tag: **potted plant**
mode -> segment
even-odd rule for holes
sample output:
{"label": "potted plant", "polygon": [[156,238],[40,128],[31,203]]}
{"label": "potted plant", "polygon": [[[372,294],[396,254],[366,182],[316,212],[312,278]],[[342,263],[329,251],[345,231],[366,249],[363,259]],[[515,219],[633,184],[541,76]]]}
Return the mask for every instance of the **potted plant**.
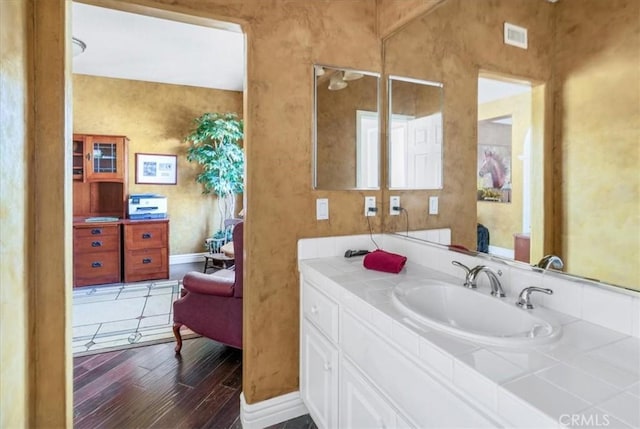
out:
{"label": "potted plant", "polygon": [[196,182],[203,184],[203,194],[216,194],[219,199],[220,224],[218,233],[224,233],[222,227],[224,219],[232,218],[235,214],[235,207],[236,195],[241,194],[244,188],[244,155],[243,150],[238,143],[243,137],[243,121],[234,113],[206,113],[195,119],[195,127],[184,140],[189,146],[187,150],[187,161],[196,162],[202,166],[202,170],[196,177]]}

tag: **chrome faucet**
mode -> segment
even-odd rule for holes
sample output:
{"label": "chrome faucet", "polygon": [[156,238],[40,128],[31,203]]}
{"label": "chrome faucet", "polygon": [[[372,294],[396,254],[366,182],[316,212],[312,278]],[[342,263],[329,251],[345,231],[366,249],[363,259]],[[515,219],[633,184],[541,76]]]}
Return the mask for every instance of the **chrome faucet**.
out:
{"label": "chrome faucet", "polygon": [[561,258],[555,255],[545,255],[536,265],[535,263],[534,267],[545,269],[553,268],[561,271],[564,266],[563,262]]}
{"label": "chrome faucet", "polygon": [[516,305],[522,308],[529,309],[533,309],[534,307],[530,300],[530,296],[532,292],[541,292],[549,295],[553,295],[553,290],[544,288],[535,287],[531,286],[523,289],[520,293],[517,301]]}
{"label": "chrome faucet", "polygon": [[467,280],[475,289],[476,285],[476,280],[478,275],[484,271],[489,279],[491,287],[491,295],[496,296],[501,298],[506,296],[501,285],[498,275],[501,275],[501,273],[495,271],[489,267],[483,265],[479,265],[472,269],[467,276]]}
{"label": "chrome faucet", "polygon": [[452,261],[452,265],[462,268],[465,272],[465,281],[463,286],[472,289],[477,289],[477,277],[480,273],[485,272],[489,279],[491,287],[491,296],[506,297],[498,277],[502,272],[497,272],[487,266],[481,265],[477,266],[472,269],[457,261]]}
{"label": "chrome faucet", "polygon": [[457,261],[452,261],[452,265],[456,266],[464,270],[465,274],[465,281],[462,286],[472,289],[476,289],[476,285],[470,283],[468,277],[471,271],[472,270],[465,265]]}

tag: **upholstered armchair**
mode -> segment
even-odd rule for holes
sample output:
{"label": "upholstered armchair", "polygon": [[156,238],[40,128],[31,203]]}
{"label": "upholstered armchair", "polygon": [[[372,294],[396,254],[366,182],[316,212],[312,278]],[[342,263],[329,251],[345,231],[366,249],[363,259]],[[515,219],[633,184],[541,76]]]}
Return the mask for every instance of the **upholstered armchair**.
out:
{"label": "upholstered armchair", "polygon": [[173,330],[177,343],[175,349],[176,353],[180,353],[182,342],[180,328],[184,325],[196,333],[235,348],[242,349],[243,261],[243,222],[234,225],[233,238],[235,258],[235,265],[228,269],[220,270],[212,274],[208,274],[197,272],[188,272],[183,279],[183,296],[173,303],[173,317],[174,321]]}

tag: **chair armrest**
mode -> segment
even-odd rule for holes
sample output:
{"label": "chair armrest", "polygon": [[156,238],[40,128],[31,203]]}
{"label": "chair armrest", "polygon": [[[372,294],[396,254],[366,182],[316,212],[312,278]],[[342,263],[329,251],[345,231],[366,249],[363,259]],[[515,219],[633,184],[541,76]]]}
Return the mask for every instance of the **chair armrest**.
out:
{"label": "chair armrest", "polygon": [[235,275],[233,271],[230,271],[231,275],[224,270],[221,270],[212,274],[206,274],[198,272],[190,272],[185,275],[183,279],[183,286],[187,291],[201,294],[228,297],[232,297],[234,292]]}

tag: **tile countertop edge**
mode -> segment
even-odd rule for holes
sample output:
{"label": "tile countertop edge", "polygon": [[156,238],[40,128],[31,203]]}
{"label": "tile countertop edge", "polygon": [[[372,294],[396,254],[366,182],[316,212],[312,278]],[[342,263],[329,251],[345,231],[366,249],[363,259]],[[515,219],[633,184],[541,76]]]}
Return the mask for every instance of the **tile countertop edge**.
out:
{"label": "tile countertop edge", "polygon": [[[479,407],[486,407],[498,418],[518,427],[534,425],[544,427],[566,427],[561,418],[566,415],[573,415],[593,409],[611,397],[596,403],[585,401],[571,392],[536,375],[542,368],[525,370],[510,379],[494,380],[495,375],[482,372],[465,361],[471,355],[485,351],[499,360],[490,346],[460,338],[444,332],[418,325],[394,308],[392,303],[384,299],[384,294],[389,292],[398,278],[385,273],[375,274],[363,268],[359,269],[362,257],[351,261],[347,273],[337,274],[344,258],[330,257],[297,261],[302,275],[317,287],[319,283],[328,282],[329,288],[328,293],[341,298],[340,305],[368,323],[372,327],[378,328],[388,341],[397,345],[399,350],[435,378]],[[539,385],[560,396],[563,402],[572,405],[564,412],[558,414],[556,404],[547,406],[555,411],[548,412],[526,398],[527,394],[522,395],[522,384],[527,382]],[[445,273],[416,264],[407,264],[408,268],[419,278],[428,275],[452,277]],[[369,284],[373,283],[384,284],[388,286],[372,290]],[[468,349],[460,348],[460,353],[451,353],[462,344],[469,345]],[[528,350],[532,353],[542,354],[539,346]],[[560,359],[548,365],[554,366],[566,363]],[[570,324],[579,320],[567,315]],[[362,294],[375,296],[379,298],[363,298]],[[357,275],[362,274],[362,281],[356,280]],[[542,356],[552,361],[556,357]],[[545,407],[545,398],[539,399]],[[621,335],[613,343],[625,337]],[[578,353],[585,353],[589,350],[582,350]],[[616,393],[624,393],[624,388]]]}

